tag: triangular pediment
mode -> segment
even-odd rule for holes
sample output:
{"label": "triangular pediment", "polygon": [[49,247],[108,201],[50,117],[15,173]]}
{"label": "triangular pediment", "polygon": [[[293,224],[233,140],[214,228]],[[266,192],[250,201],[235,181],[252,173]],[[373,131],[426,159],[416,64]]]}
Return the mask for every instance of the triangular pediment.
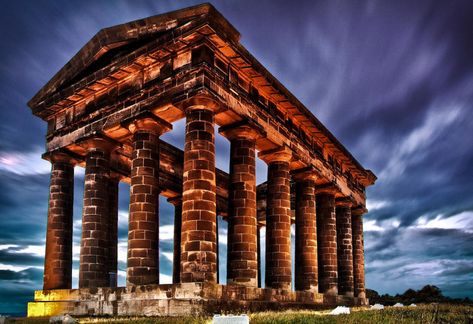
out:
{"label": "triangular pediment", "polygon": [[208,19],[216,20],[230,29],[232,34],[238,42],[239,34],[221,14],[211,4],[205,3],[199,5],[186,8],[102,29],[88,42],[84,45],[70,61],[43,87],[39,91],[27,104],[32,108],[36,106],[55,93],[71,85],[108,64],[118,56],[123,56],[144,45],[151,40],[180,26],[182,26],[195,19]]}

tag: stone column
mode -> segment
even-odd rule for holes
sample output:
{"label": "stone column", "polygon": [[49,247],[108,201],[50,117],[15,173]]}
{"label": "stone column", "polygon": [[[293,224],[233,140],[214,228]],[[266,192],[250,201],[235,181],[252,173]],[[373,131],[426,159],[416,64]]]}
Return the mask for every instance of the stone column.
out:
{"label": "stone column", "polygon": [[258,273],[258,283],[257,287],[260,288],[261,288],[262,283],[261,278],[261,246],[260,231],[261,229],[259,225],[257,228],[257,263],[258,269],[257,267]]}
{"label": "stone column", "polygon": [[151,114],[137,117],[128,124],[128,128],[133,135],[133,147],[131,173],[130,201],[127,266],[127,285],[159,284],[159,192],[159,136],[172,128],[170,124]]}
{"label": "stone column", "polygon": [[72,264],[73,216],[74,171],[74,165],[72,159],[65,154],[57,152],[44,157],[51,161],[52,165],[49,193],[49,201],[47,227],[46,242],[46,248],[44,272],[43,285],[43,290],[54,289],[71,289]]}
{"label": "stone column", "polygon": [[350,297],[354,297],[353,260],[352,240],[351,201],[348,199],[336,199],[336,213],[337,235],[338,272],[338,291],[339,295],[344,295]]}
{"label": "stone column", "polygon": [[218,220],[219,222],[219,217],[217,213],[216,220],[216,269],[217,275],[216,282],[217,284],[220,283],[220,269],[219,264],[220,266],[219,259],[219,225]]}
{"label": "stone column", "polygon": [[117,251],[118,249],[118,215],[119,191],[120,175],[113,173],[110,176],[109,187],[108,185],[109,201],[109,236],[108,240],[109,240],[108,268],[109,286],[112,287],[117,287],[117,277],[118,267],[117,269],[118,255]]}
{"label": "stone column", "polygon": [[296,182],[296,195],[295,244],[295,290],[318,292],[318,277],[317,254],[317,237],[316,214],[315,181],[315,174],[308,173],[297,175],[293,177]]}
{"label": "stone column", "polygon": [[80,256],[79,279],[79,288],[88,288],[105,287],[109,285],[108,267],[109,245],[109,239],[110,199],[109,192],[110,170],[110,155],[113,147],[111,143],[104,139],[98,137],[87,140],[86,145],[88,152],[86,158],[85,178],[82,223],[82,234]]}
{"label": "stone column", "polygon": [[290,192],[290,168],[289,163],[293,154],[288,148],[284,147],[283,148],[259,153],[259,157],[268,163],[266,228],[266,257],[265,280],[266,287],[278,289],[291,290],[292,279],[291,258],[291,227]]}
{"label": "stone column", "polygon": [[212,100],[204,98],[195,98],[185,107],[186,121],[186,129],[184,153],[183,184],[181,263],[181,282],[216,282],[217,276],[216,233],[216,190],[214,116],[217,105]]}
{"label": "stone column", "polygon": [[335,198],[334,191],[325,188],[317,189],[316,190],[316,202],[318,249],[319,288],[319,292],[329,295],[338,295],[338,281],[337,258],[337,246],[336,223]]}
{"label": "stone column", "polygon": [[362,304],[366,302],[365,283],[364,256],[363,222],[362,216],[367,210],[363,207],[359,207],[351,209],[352,219],[353,241],[353,251],[354,273],[354,291],[355,297],[359,298]]}
{"label": "stone column", "polygon": [[257,287],[258,281],[257,238],[257,222],[255,158],[256,139],[260,134],[251,128],[248,124],[239,122],[239,123],[219,128],[220,132],[230,140],[231,146],[230,150],[229,189],[227,264],[227,283],[252,287]]}
{"label": "stone column", "polygon": [[182,198],[183,197],[179,196],[168,199],[168,201],[174,205],[174,226],[173,249],[173,269],[172,280],[173,284],[180,283],[180,271],[181,249],[181,242],[182,220]]}

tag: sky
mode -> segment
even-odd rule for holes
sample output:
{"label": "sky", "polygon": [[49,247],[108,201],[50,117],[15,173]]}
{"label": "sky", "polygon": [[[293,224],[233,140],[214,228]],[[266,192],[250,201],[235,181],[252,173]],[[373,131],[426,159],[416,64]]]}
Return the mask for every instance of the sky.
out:
{"label": "sky", "polygon": [[[473,297],[473,19],[473,1],[447,1],[330,0],[320,1],[222,1],[210,2],[242,33],[241,43],[319,119],[367,169],[371,169],[378,177],[376,184],[367,190],[369,214],[364,215],[366,272],[366,286],[381,293],[401,293],[410,288],[419,289],[426,284],[435,284],[450,297]],[[17,0],[2,1],[0,15],[0,181],[0,313],[24,313],[35,289],[42,289],[42,280],[50,166],[49,162],[40,159],[45,147],[46,123],[32,115],[26,103],[93,35],[103,28],[197,4],[199,1],[74,1]],[[160,208],[160,249],[161,283],[170,282],[172,265],[173,207],[162,198]],[[119,211],[119,283],[125,283],[129,186],[121,183]],[[77,285],[84,170],[75,167],[73,286]],[[229,145],[227,140],[217,135],[217,167],[228,172]],[[221,282],[225,282],[226,223],[219,221]],[[163,139],[182,149],[184,134],[182,120]],[[266,180],[266,166],[259,160],[257,166],[258,183]]]}

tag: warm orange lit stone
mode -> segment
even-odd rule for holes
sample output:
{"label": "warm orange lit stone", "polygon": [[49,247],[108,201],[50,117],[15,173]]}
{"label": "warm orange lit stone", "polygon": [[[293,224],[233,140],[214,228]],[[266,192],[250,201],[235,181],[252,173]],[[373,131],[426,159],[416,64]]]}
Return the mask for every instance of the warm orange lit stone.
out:
{"label": "warm orange lit stone", "polygon": [[[178,315],[304,307],[365,304],[363,234],[361,213],[366,203],[365,187],[375,183],[376,175],[362,167],[333,135],[239,43],[240,33],[211,5],[204,4],[101,30],[28,103],[33,113],[48,123],[45,158],[52,162],[44,284],[45,290],[36,292],[35,301],[28,304],[28,316],[47,316],[67,313],[77,315]],[[159,284],[159,196],[163,196],[175,205],[174,226],[173,284]],[[73,172],[74,165],[86,167],[78,289],[71,289]],[[130,183],[127,274],[127,287],[116,287],[119,183]],[[227,285],[218,285],[218,216],[228,221]],[[220,133],[230,141],[230,174],[216,169],[215,130],[218,125]],[[184,118],[186,122],[184,150],[180,150],[159,139],[162,134],[172,129],[171,124]],[[267,182],[256,186],[256,157],[268,164]],[[260,247],[264,243],[266,247],[266,288],[258,288],[262,269]],[[291,245],[291,226],[296,223],[296,273],[292,270]],[[266,242],[261,241],[258,230],[266,227]],[[295,292],[290,286],[295,275]]]}

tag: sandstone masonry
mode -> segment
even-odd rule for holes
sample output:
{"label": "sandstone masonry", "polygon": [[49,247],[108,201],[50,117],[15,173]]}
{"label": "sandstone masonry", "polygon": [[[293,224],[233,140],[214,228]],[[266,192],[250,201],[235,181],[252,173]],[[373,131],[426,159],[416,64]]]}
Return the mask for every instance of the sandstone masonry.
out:
{"label": "sandstone masonry", "polygon": [[[33,113],[48,123],[45,159],[52,163],[47,224],[44,288],[28,306],[28,316],[47,316],[67,313],[77,315],[174,315],[289,308],[311,308],[340,304],[362,305],[367,303],[364,284],[363,215],[366,211],[365,188],[375,182],[376,176],[360,164],[309,110],[305,107],[240,44],[238,31],[211,5],[204,4],[104,29],[92,38],[28,103]],[[159,283],[159,196],[165,196],[174,206],[174,243],[172,284]],[[72,228],[74,166],[85,167],[79,278],[79,289],[72,289]],[[126,287],[117,287],[118,199],[120,181],[130,184]],[[228,222],[227,285],[218,284],[218,216]],[[224,136],[231,143],[229,174],[216,168],[215,136]],[[184,118],[186,123],[184,151],[160,140],[161,135],[172,130],[172,123]],[[263,160],[268,166],[267,182],[256,185],[256,158]],[[292,271],[291,224],[295,224],[295,272]],[[263,227],[266,233],[264,267],[261,249]]]}

